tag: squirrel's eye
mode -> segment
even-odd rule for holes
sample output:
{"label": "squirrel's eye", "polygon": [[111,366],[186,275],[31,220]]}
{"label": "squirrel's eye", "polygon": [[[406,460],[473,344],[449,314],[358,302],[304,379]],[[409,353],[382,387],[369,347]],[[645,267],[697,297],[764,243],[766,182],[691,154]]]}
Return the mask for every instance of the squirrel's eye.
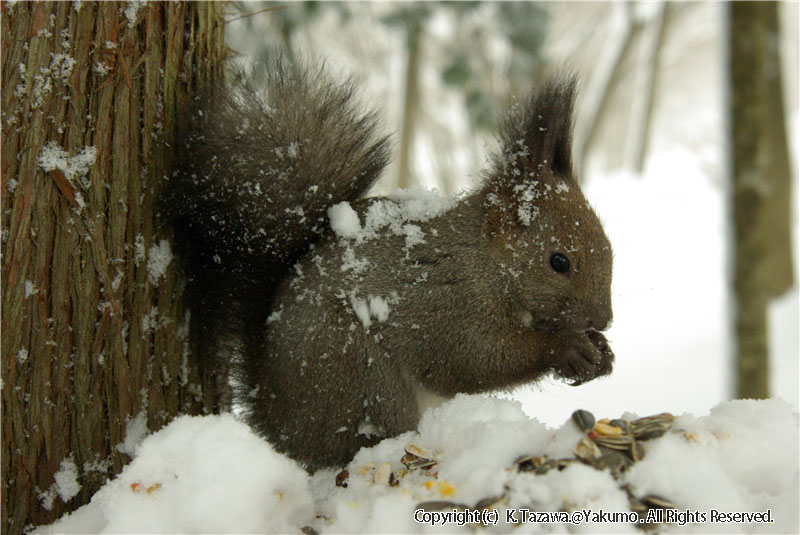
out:
{"label": "squirrel's eye", "polygon": [[557,272],[561,273],[565,273],[569,271],[570,265],[569,259],[564,255],[560,253],[553,253],[550,258],[550,264],[553,269]]}

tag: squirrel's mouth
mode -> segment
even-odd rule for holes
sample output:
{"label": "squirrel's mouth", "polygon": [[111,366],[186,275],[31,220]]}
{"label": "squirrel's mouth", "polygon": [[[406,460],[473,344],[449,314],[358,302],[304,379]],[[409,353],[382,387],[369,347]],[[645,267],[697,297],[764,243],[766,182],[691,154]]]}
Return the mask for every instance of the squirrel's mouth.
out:
{"label": "squirrel's mouth", "polygon": [[530,311],[524,310],[521,315],[521,322],[524,327],[535,330],[545,330],[547,331],[554,330],[553,328],[552,321],[549,322],[540,318],[536,318]]}
{"label": "squirrel's mouth", "polygon": [[602,328],[595,328],[591,321],[569,321],[569,319],[564,317],[552,318],[538,318],[530,311],[524,310],[521,315],[520,319],[523,326],[529,329],[549,332],[566,331],[573,331],[576,333],[585,333],[594,332],[599,333],[607,330],[610,326],[610,321]]}
{"label": "squirrel's mouth", "polygon": [[551,332],[562,331],[574,331],[578,333],[588,330],[583,328],[573,328],[567,324],[562,318],[557,318],[537,317],[531,312],[526,310],[521,313],[521,322],[524,327],[534,330]]}

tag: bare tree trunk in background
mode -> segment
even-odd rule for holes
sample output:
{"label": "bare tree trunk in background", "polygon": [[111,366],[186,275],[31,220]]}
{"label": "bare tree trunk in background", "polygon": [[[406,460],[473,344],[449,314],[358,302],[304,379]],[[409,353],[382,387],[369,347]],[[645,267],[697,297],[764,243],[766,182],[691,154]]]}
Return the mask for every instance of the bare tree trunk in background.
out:
{"label": "bare tree trunk in background", "polygon": [[778,52],[778,4],[774,2],[734,2],[729,4],[730,102],[733,240],[733,280],[736,303],[735,319],[737,348],[737,398],[764,398],[769,396],[769,373],[766,308],[770,298],[786,291],[792,284],[791,247],[789,240],[789,223],[790,181]]}
{"label": "bare tree trunk in background", "polygon": [[[617,77],[621,63],[629,52],[634,35],[634,29],[632,10],[632,4],[612,4],[620,23],[610,25],[609,38],[613,40],[598,58],[596,69],[583,92],[588,112],[585,120],[577,122],[575,134],[575,152],[576,162],[580,177],[585,177],[589,148],[597,134],[604,111],[608,108],[607,104],[611,94],[611,89]],[[618,25],[622,26],[617,30]]]}
{"label": "bare tree trunk in background", "polygon": [[[20,2],[2,5],[2,531],[20,534],[25,526],[47,523],[84,504],[107,478],[119,472],[129,458],[117,448],[126,438],[127,423],[134,420],[154,431],[178,413],[198,413],[215,404],[215,392],[202,389],[202,378],[189,353],[182,286],[170,257],[168,235],[158,227],[154,208],[156,196],[169,165],[177,113],[192,92],[220,72],[225,52],[223,41],[223,3],[149,3],[137,9],[126,2]],[[58,471],[80,484],[79,490],[53,483]]]}
{"label": "bare tree trunk in background", "polygon": [[652,135],[651,130],[658,74],[661,66],[661,48],[662,50],[672,2],[659,2],[655,19],[650,23],[646,23],[642,29],[644,34],[644,44],[640,53],[637,66],[637,72],[642,81],[637,84],[633,97],[631,119],[631,129],[626,141],[626,147],[627,151],[626,160],[632,169],[640,175],[644,172],[650,139]]}
{"label": "bare tree trunk in background", "polygon": [[410,175],[412,170],[413,149],[412,145],[416,123],[416,118],[419,105],[419,79],[420,57],[420,41],[422,30],[420,24],[411,24],[407,31],[407,45],[408,57],[406,69],[406,80],[403,113],[403,121],[400,140],[398,176],[396,187],[406,189],[417,183]]}

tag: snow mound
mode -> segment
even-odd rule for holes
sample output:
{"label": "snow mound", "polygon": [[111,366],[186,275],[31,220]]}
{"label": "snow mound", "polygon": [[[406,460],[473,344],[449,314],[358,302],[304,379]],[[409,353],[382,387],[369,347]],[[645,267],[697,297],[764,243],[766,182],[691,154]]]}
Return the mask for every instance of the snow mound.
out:
{"label": "snow mound", "polygon": [[[645,441],[645,456],[615,478],[609,469],[599,470],[575,460],[574,445],[585,435],[571,419],[555,430],[525,415],[517,402],[464,394],[425,414],[418,429],[361,450],[345,470],[323,470],[309,477],[297,464],[278,453],[231,416],[183,417],[141,442],[133,462],[95,495],[90,504],[37,533],[184,532],[390,533],[472,532],[509,533],[636,533],[646,526],[662,533],[798,533],[798,416],[783,400],[733,401],[720,404],[705,417],[676,416],[666,434]],[[659,496],[675,507],[661,513],[658,524],[636,526],[632,521],[629,497]],[[519,469],[518,459],[529,455],[573,461],[542,474]],[[410,469],[401,461],[409,444],[437,463],[430,467]],[[467,517],[463,507],[473,509],[480,503],[488,508],[483,515]],[[620,416],[632,422],[637,416],[629,413]]]}
{"label": "snow mound", "polygon": [[296,463],[277,453],[245,425],[230,415],[199,417],[179,417],[166,427],[145,439],[136,450],[135,458],[118,477],[101,488],[87,505],[47,527],[38,529],[37,533],[291,533],[313,520],[313,505],[308,485],[308,476]]}

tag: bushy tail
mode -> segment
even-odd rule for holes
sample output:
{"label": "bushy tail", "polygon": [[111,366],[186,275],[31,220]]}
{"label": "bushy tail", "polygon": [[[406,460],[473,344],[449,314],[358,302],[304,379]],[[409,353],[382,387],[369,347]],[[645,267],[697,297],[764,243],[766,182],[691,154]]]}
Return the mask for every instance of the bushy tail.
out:
{"label": "bushy tail", "polygon": [[243,82],[228,90],[219,89],[199,99],[176,149],[177,162],[162,205],[178,234],[178,244],[191,247],[192,265],[197,269],[210,269],[260,282],[266,277],[279,277],[325,229],[327,207],[341,201],[358,199],[374,182],[388,160],[387,140],[375,134],[377,120],[373,114],[359,111],[351,84],[330,82],[321,70],[311,71],[276,60],[267,70],[263,97],[251,83]]}
{"label": "bushy tail", "polygon": [[[373,184],[388,161],[388,139],[377,135],[377,119],[373,113],[364,113],[355,101],[353,84],[332,82],[321,69],[312,70],[277,59],[267,66],[262,91],[240,78],[232,87],[218,87],[199,98],[186,119],[176,147],[176,165],[161,200],[161,212],[174,228],[177,250],[194,285],[191,289],[193,325],[198,318],[203,329],[211,328],[216,317],[242,313],[259,322],[268,312],[268,302],[275,285],[326,228],[326,211],[331,205],[360,198]],[[242,305],[235,310],[218,310],[236,304]]]}

